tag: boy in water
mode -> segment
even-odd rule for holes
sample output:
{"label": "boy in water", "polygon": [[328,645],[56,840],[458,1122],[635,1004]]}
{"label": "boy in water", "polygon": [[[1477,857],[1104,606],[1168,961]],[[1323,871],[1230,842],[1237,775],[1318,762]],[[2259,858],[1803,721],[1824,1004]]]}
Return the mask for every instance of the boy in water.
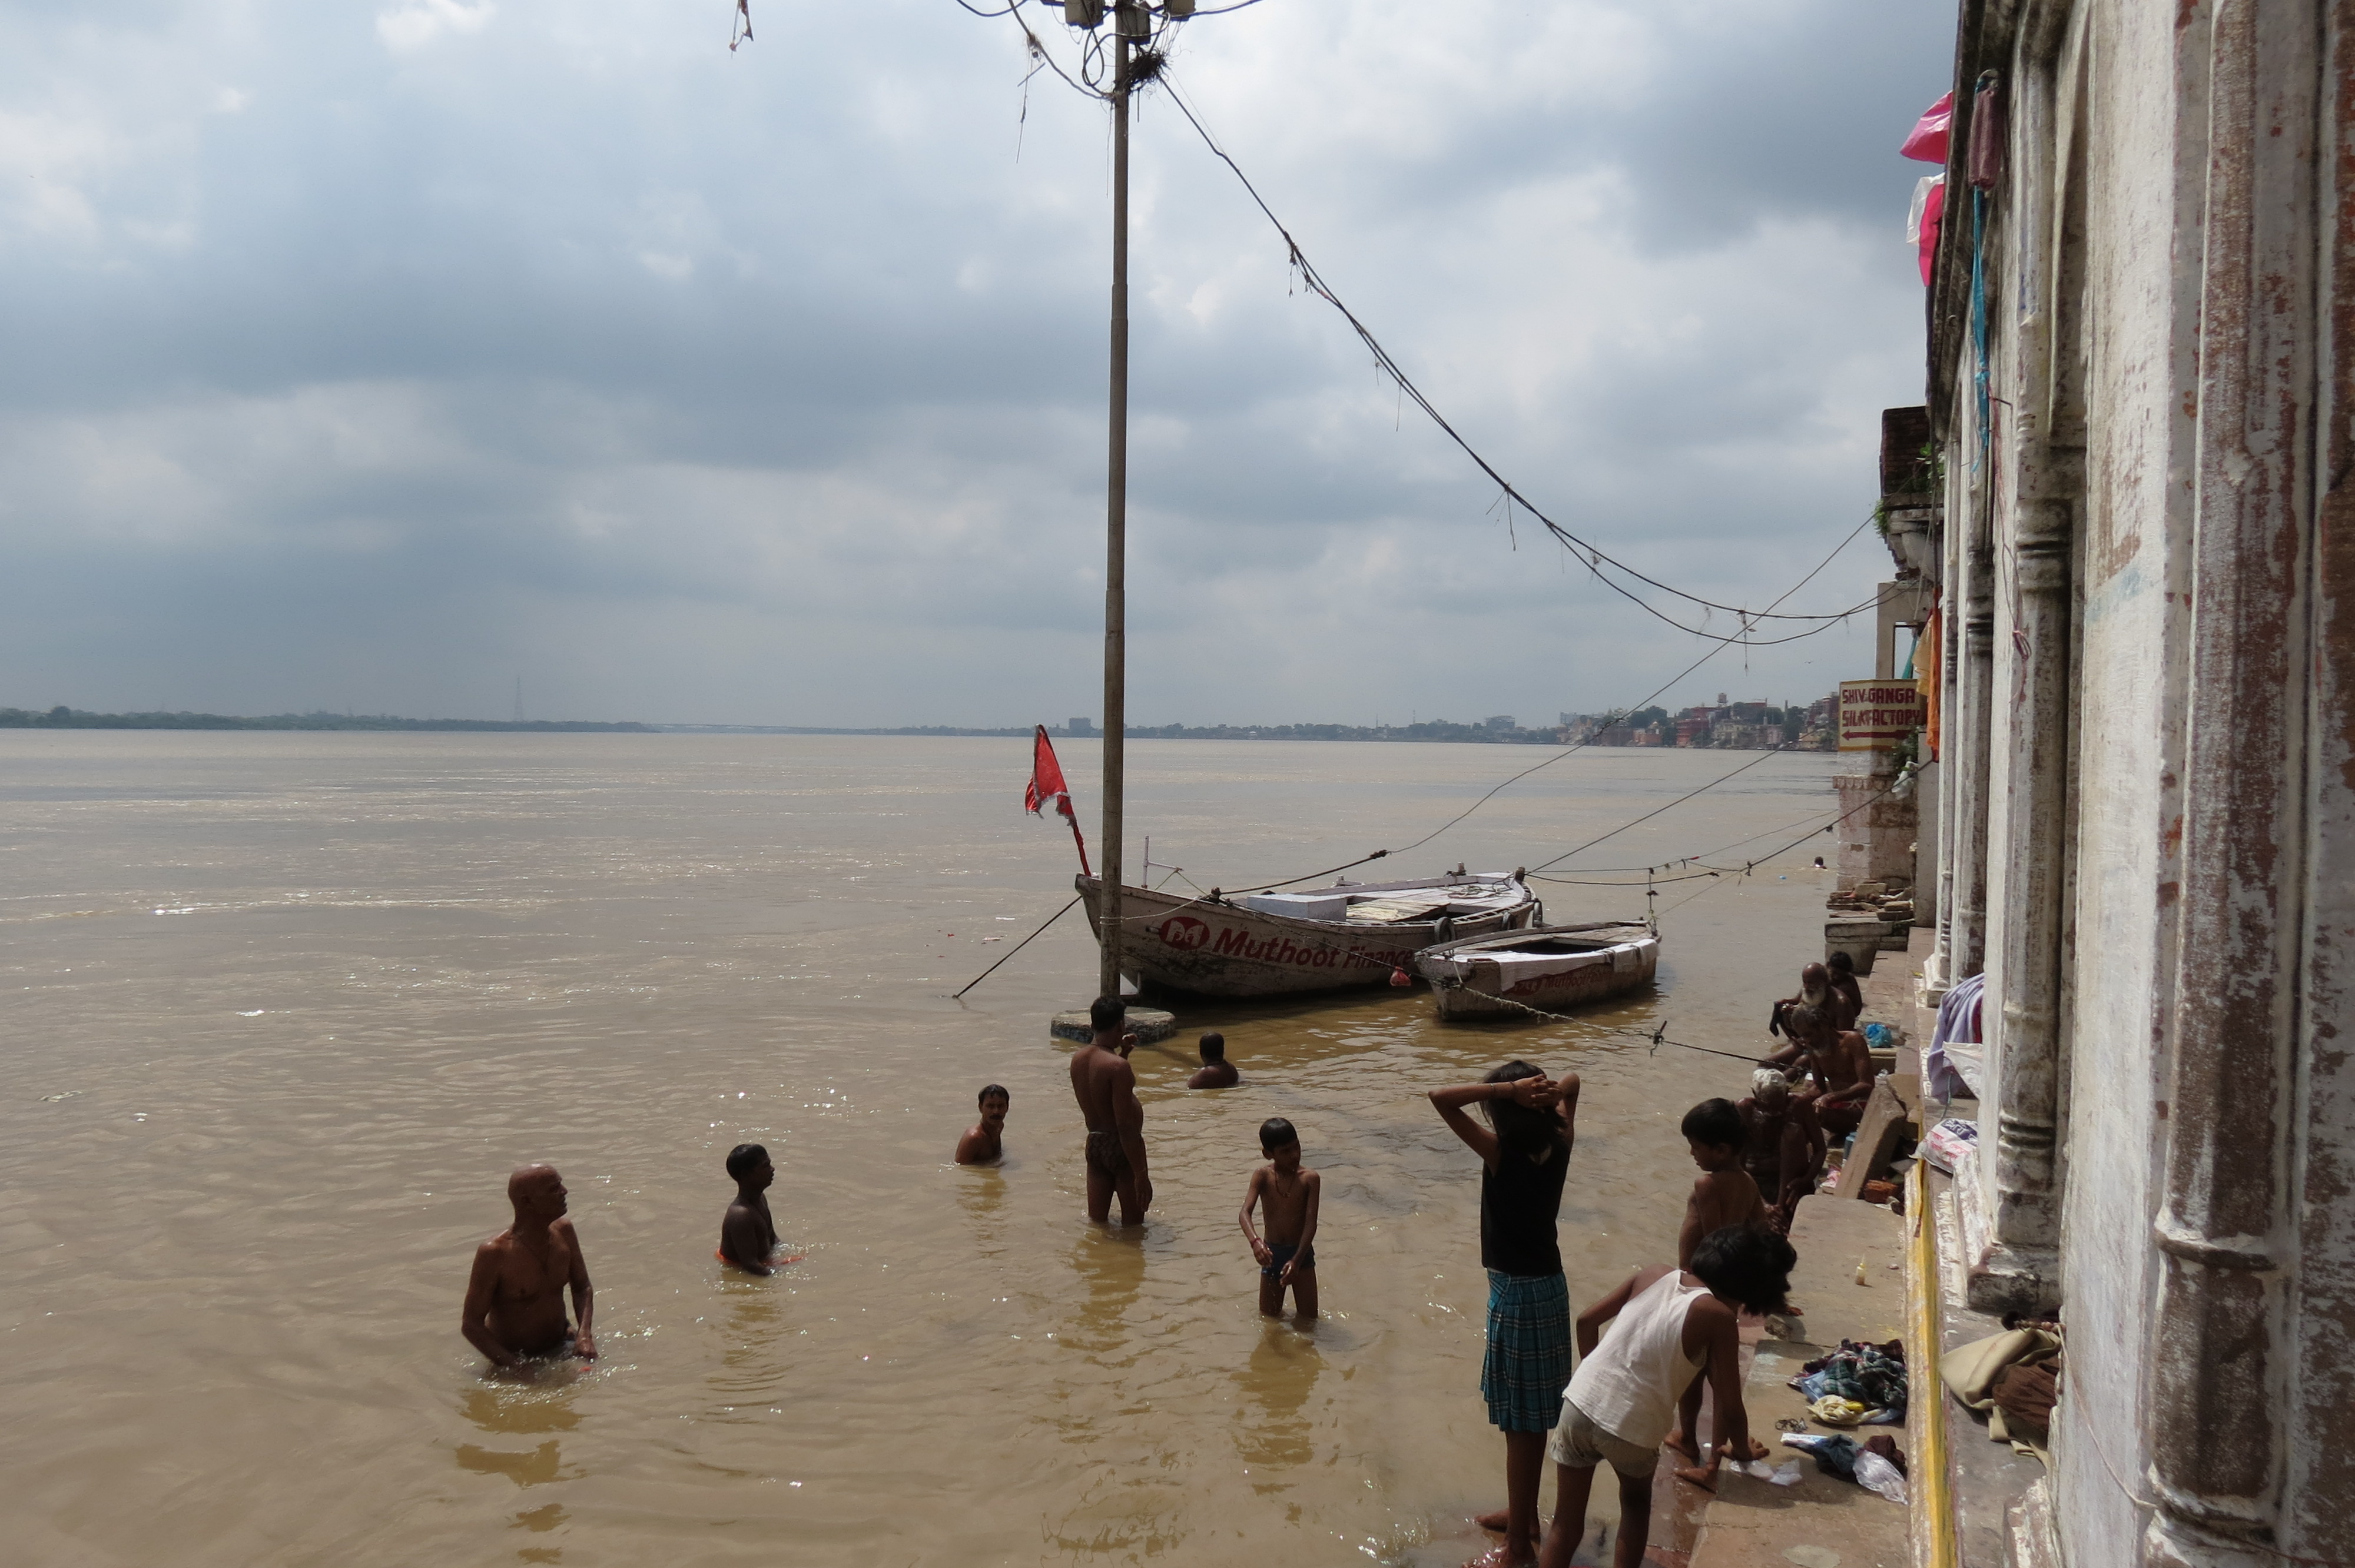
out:
{"label": "boy in water", "polygon": [[1582,1313],[1575,1323],[1580,1363],[1568,1386],[1549,1449],[1557,1467],[1557,1506],[1538,1559],[1540,1568],[1567,1568],[1583,1538],[1595,1466],[1607,1461],[1618,1477],[1621,1514],[1615,1568],[1639,1568],[1646,1557],[1657,1454],[1680,1398],[1706,1373],[1714,1401],[1717,1437],[1704,1463],[1675,1469],[1677,1477],[1713,1491],[1718,1461],[1731,1453],[1739,1462],[1765,1457],[1766,1448],[1750,1436],[1742,1393],[1737,1314],[1780,1309],[1796,1257],[1788,1243],[1766,1231],[1734,1225],[1708,1235],[1695,1247],[1689,1272],[1659,1265],[1640,1271]]}
{"label": "boy in water", "polygon": [[762,1145],[741,1143],[727,1155],[725,1170],[738,1183],[738,1194],[725,1213],[717,1257],[723,1263],[759,1276],[768,1276],[774,1267],[799,1258],[778,1258],[779,1242],[765,1194],[774,1179],[773,1164]]}
{"label": "boy in water", "polygon": [[[1288,1120],[1279,1118],[1264,1121],[1260,1132],[1263,1150],[1271,1162],[1252,1172],[1238,1218],[1241,1227],[1261,1268],[1260,1309],[1264,1316],[1281,1317],[1285,1289],[1291,1289],[1298,1319],[1313,1319],[1317,1314],[1317,1288],[1313,1243],[1317,1224],[1321,1183],[1320,1175],[1301,1166],[1301,1150],[1295,1130]],[[1252,1227],[1253,1206],[1263,1205],[1266,1230],[1265,1239]]]}
{"label": "boy in water", "polygon": [[1204,1065],[1188,1079],[1187,1086],[1192,1089],[1219,1088],[1235,1086],[1239,1081],[1239,1071],[1225,1059],[1225,1043],[1221,1033],[1210,1032],[1203,1034],[1199,1041],[1199,1054]]}
{"label": "boy in water", "polygon": [[1746,1130],[1739,1109],[1730,1101],[1714,1097],[1693,1107],[1683,1118],[1680,1128],[1694,1163],[1702,1171],[1689,1195],[1678,1245],[1678,1267],[1689,1267],[1695,1248],[1702,1238],[1732,1224],[1768,1227],[1769,1218],[1758,1184],[1742,1166]]}
{"label": "boy in water", "polygon": [[1002,1157],[1002,1131],[1010,1105],[1009,1090],[993,1083],[983,1087],[977,1097],[979,1121],[961,1137],[954,1153],[954,1161],[960,1165],[995,1162]]}

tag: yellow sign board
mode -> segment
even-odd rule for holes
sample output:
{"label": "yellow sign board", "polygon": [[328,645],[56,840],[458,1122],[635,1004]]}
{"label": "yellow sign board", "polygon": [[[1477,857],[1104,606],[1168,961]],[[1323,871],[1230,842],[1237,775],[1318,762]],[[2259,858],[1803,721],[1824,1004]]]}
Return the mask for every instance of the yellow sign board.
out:
{"label": "yellow sign board", "polygon": [[1924,725],[1926,713],[1923,695],[1916,683],[1894,679],[1842,682],[1839,695],[1839,751],[1884,751],[1897,747]]}

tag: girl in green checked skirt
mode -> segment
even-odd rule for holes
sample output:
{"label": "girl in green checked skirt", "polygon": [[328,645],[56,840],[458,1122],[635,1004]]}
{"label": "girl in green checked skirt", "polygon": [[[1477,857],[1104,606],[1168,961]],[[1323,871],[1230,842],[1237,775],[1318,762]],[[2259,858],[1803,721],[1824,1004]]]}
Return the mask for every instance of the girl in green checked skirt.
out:
{"label": "girl in green checked skirt", "polygon": [[[1482,1383],[1491,1422],[1505,1432],[1508,1508],[1481,1521],[1505,1532],[1504,1564],[1533,1562],[1537,1542],[1537,1501],[1547,1434],[1554,1427],[1572,1372],[1572,1324],[1555,1226],[1572,1142],[1579,1080],[1573,1073],[1550,1081],[1533,1065],[1516,1060],[1491,1072],[1481,1083],[1430,1091],[1431,1100],[1449,1127],[1482,1159],[1481,1247],[1490,1287]],[[1489,1125],[1474,1118],[1465,1107],[1481,1103]]]}

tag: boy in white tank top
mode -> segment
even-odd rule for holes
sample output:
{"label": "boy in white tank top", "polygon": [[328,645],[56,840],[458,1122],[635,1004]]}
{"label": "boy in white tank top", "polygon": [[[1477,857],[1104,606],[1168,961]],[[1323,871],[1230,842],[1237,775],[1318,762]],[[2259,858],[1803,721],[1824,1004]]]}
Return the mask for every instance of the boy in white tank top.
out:
{"label": "boy in white tank top", "polygon": [[1618,1476],[1622,1518],[1615,1568],[1640,1568],[1648,1540],[1652,1484],[1661,1444],[1676,1422],[1679,1397],[1704,1371],[1714,1394],[1715,1440],[1696,1467],[1676,1468],[1678,1477],[1713,1490],[1718,1462],[1728,1452],[1742,1459],[1764,1457],[1766,1450],[1750,1436],[1742,1397],[1737,1320],[1742,1308],[1760,1313],[1781,1309],[1796,1255],[1784,1238],[1743,1225],[1712,1232],[1694,1248],[1689,1271],[1658,1265],[1638,1272],[1578,1316],[1575,1330],[1580,1358],[1548,1449],[1557,1467],[1556,1510],[1539,1554],[1540,1568],[1567,1568],[1585,1532],[1585,1513],[1596,1464],[1608,1462]]}

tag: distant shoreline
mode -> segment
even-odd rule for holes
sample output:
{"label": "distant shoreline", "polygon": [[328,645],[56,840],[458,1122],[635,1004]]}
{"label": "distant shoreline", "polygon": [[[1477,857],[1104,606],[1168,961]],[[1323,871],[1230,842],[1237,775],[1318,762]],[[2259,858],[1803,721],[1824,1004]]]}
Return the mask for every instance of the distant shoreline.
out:
{"label": "distant shoreline", "polygon": [[598,733],[651,733],[663,726],[632,722],[540,721],[493,721],[450,719],[410,719],[384,715],[283,715],[251,717],[186,712],[167,713],[103,714],[68,709],[31,710],[0,707],[0,728],[250,731],[472,731]]}
{"label": "distant shoreline", "polygon": [[[707,734],[1029,738],[1031,726],[986,728],[931,726],[888,727],[807,726],[594,721],[429,719],[318,713],[246,716],[183,712],[106,714],[61,707],[46,710],[0,708],[0,729],[375,732]],[[1556,728],[1510,730],[1438,720],[1403,726],[1361,726],[1337,725],[1130,726],[1127,739],[1280,740],[1497,744],[1561,747],[1567,744]],[[1050,729],[1056,740],[1097,740],[1102,732]],[[1714,747],[1707,749],[1775,749],[1757,747]]]}

